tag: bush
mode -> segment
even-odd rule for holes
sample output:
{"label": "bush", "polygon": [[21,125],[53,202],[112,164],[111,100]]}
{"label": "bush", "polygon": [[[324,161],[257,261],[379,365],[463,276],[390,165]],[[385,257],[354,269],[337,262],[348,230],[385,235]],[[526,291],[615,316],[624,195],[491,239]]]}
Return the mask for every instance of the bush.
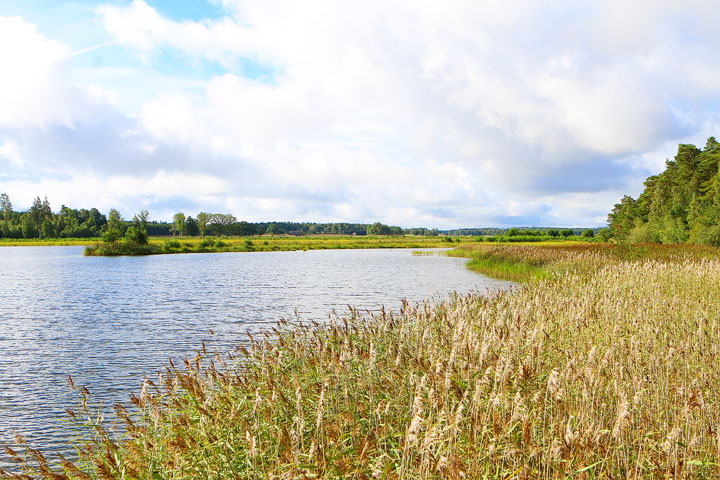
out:
{"label": "bush", "polygon": [[84,252],[85,256],[138,256],[162,253],[162,249],[158,246],[149,244],[141,245],[134,242],[125,241],[123,242],[119,241],[113,243],[95,244],[97,245],[86,247]]}
{"label": "bush", "polygon": [[646,224],[639,226],[635,227],[630,233],[627,238],[628,243],[632,244],[645,243],[655,243],[650,227]]}
{"label": "bush", "polygon": [[148,242],[147,231],[140,227],[130,226],[127,230],[125,234],[126,239],[135,244],[140,245],[146,245]]}
{"label": "bush", "polygon": [[215,246],[215,239],[211,238],[205,238],[200,242],[199,246],[199,250],[206,250]]}
{"label": "bush", "polygon": [[102,234],[102,240],[106,243],[113,243],[117,241],[122,237],[122,233],[117,229],[108,229],[105,233]]}
{"label": "bush", "polygon": [[715,225],[703,228],[697,235],[697,242],[701,244],[715,246],[720,246],[720,225]]}
{"label": "bush", "polygon": [[173,250],[178,250],[182,247],[181,246],[180,242],[177,240],[165,240],[163,243],[163,251],[168,252],[169,252]]}
{"label": "bush", "polygon": [[600,229],[596,238],[600,241],[603,242],[608,242],[612,236],[612,234],[609,228],[602,228],[604,229]]}

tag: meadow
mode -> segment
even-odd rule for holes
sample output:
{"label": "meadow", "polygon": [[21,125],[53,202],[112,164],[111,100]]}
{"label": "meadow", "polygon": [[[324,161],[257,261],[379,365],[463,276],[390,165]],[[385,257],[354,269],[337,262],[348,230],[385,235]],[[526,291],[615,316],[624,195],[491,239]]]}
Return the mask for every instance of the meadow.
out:
{"label": "meadow", "polygon": [[285,236],[232,237],[180,237],[176,238],[152,237],[147,245],[138,245],[121,240],[113,243],[97,242],[86,247],[85,256],[139,255],[187,253],[240,252],[288,251],[330,249],[406,248],[447,248],[474,241],[472,237],[426,236],[383,236],[379,235],[357,236],[335,235],[303,236]]}
{"label": "meadow", "polygon": [[327,249],[405,248],[453,248],[459,245],[509,243],[553,245],[562,244],[584,244],[593,240],[579,237],[521,236],[473,236],[359,235],[305,235],[301,236],[283,235],[262,235],[262,236],[176,237],[150,236],[147,244],[138,245],[121,238],[114,242],[105,242],[100,238],[26,239],[0,239],[0,246],[85,246],[85,256],[143,255],[186,253],[247,252],[310,250]]}
{"label": "meadow", "polygon": [[202,349],[182,366],[170,365],[165,375],[144,383],[132,406],[116,406],[126,434],[117,437],[117,427],[96,416],[88,390],[76,385],[81,405],[70,417],[86,435],[77,441],[81,461],[55,461],[26,445],[24,451],[6,450],[28,477],[4,473],[2,478],[369,478],[602,479],[653,478],[720,479],[720,377],[717,373],[720,350],[720,251],[712,247],[573,245],[463,245],[455,254],[470,257],[483,270],[523,281],[510,293],[480,292],[369,315],[354,311],[328,325],[296,325],[284,323],[227,359]]}
{"label": "meadow", "polygon": [[0,247],[27,246],[88,246],[101,241],[101,238],[97,237],[92,237],[88,238],[75,238],[41,239],[37,238],[27,239],[20,239],[0,238]]}

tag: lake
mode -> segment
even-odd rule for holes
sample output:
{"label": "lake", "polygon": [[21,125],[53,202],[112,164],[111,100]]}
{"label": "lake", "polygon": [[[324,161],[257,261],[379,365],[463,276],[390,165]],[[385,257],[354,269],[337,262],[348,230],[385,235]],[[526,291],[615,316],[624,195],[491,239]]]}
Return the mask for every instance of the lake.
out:
{"label": "lake", "polygon": [[511,283],[472,273],[464,267],[465,260],[436,255],[413,255],[411,250],[324,250],[320,251],[162,255],[143,257],[83,257],[83,247],[0,247],[0,442],[12,444],[15,431],[22,434],[33,445],[48,451],[66,451],[71,430],[63,421],[66,408],[75,409],[78,400],[67,384],[67,374],[72,374],[76,384],[87,386],[94,398],[109,406],[118,401],[127,404],[131,392],[138,393],[145,376],[155,377],[171,359],[179,360],[194,353],[204,341],[209,350],[229,351],[250,334],[268,330],[279,318],[293,319],[297,313],[301,321],[326,321],[334,310],[341,315],[349,305],[374,312],[383,306],[397,311],[403,298],[413,303],[433,296],[439,299],[454,291],[463,292],[510,287]]}

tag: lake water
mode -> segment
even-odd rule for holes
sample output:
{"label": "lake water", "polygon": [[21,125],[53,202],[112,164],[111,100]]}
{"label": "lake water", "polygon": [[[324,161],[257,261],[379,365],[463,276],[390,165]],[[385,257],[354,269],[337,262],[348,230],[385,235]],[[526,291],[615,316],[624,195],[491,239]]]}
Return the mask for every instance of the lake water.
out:
{"label": "lake water", "polygon": [[411,250],[329,250],[321,251],[164,255],[144,257],[83,257],[81,247],[0,247],[0,441],[12,444],[15,431],[46,451],[66,450],[70,429],[63,421],[66,408],[74,409],[78,399],[66,383],[69,372],[77,385],[86,385],[95,399],[109,405],[118,402],[127,403],[131,392],[138,393],[144,376],[154,377],[172,358],[178,360],[192,354],[205,342],[209,350],[229,351],[251,333],[269,329],[281,317],[292,319],[296,311],[302,321],[326,321],[333,310],[342,314],[350,304],[361,309],[377,310],[382,306],[396,310],[404,297],[413,303],[432,296],[443,299],[449,292],[509,288],[511,283],[492,279],[467,271],[463,260],[436,255],[414,256]]}

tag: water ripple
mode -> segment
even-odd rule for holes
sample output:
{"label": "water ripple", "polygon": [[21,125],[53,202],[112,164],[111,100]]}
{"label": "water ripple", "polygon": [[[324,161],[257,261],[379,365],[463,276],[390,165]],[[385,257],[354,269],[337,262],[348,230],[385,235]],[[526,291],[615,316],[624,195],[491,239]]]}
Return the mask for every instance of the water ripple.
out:
{"label": "water ripple", "polygon": [[160,372],[170,359],[180,360],[205,343],[208,348],[226,352],[250,334],[263,331],[282,317],[325,321],[333,310],[343,313],[349,304],[364,310],[377,310],[382,306],[398,308],[402,298],[415,301],[452,292],[508,287],[510,283],[493,280],[466,271],[462,260],[438,256],[413,256],[409,250],[342,250],[293,252],[198,254],[118,258],[82,257],[82,247],[0,247],[0,442],[13,443],[13,433],[21,433],[37,447],[68,453],[67,441],[75,435],[70,426],[62,421],[65,409],[77,406],[77,398],[67,385],[68,372],[105,404],[127,401],[131,392],[137,392],[143,378]]}

